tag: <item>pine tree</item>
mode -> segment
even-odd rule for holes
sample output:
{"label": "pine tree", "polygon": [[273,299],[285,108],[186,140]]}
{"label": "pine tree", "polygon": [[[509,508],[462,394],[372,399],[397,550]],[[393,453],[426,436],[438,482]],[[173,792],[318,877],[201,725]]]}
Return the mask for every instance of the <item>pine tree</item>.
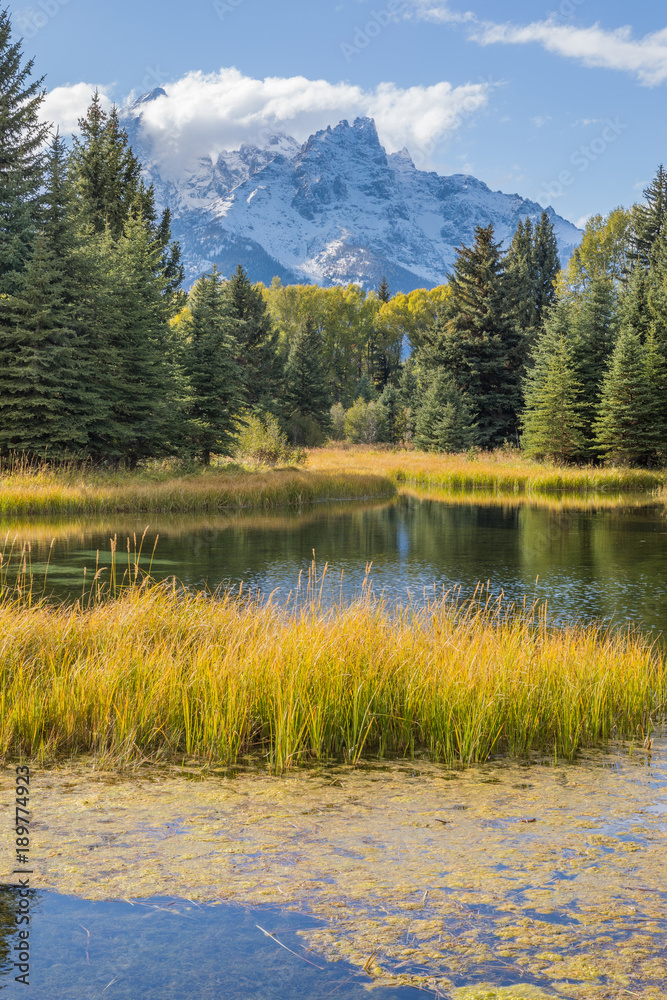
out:
{"label": "pine tree", "polygon": [[651,285],[648,273],[640,266],[635,266],[631,271],[628,285],[619,303],[619,322],[620,326],[634,329],[644,341],[648,335],[651,325],[651,311],[649,301],[649,296]]}
{"label": "pine tree", "polygon": [[201,277],[190,293],[189,302],[191,317],[184,331],[188,341],[185,367],[192,394],[191,415],[193,426],[194,451],[206,466],[210,463],[212,453],[231,455],[241,421],[244,399],[243,374],[235,356],[238,348],[235,335],[238,324],[232,313],[231,305],[219,273],[214,267],[213,273]]}
{"label": "pine tree", "polygon": [[534,234],[534,259],[537,285],[536,306],[537,327],[541,326],[548,311],[555,302],[556,298],[556,290],[555,285],[560,269],[560,264],[557,239],[553,225],[547,213],[543,212]]}
{"label": "pine tree", "polygon": [[517,328],[527,337],[531,336],[538,325],[538,281],[533,238],[533,227],[530,217],[524,221],[520,220],[508,251],[504,279],[506,293],[510,302],[512,320]]}
{"label": "pine tree", "polygon": [[655,380],[663,376],[654,368],[655,356],[651,357],[635,331],[625,328],[621,333],[604,377],[597,420],[594,425],[597,447],[606,460],[633,465],[647,465],[654,461],[664,444],[664,399],[655,390]]}
{"label": "pine tree", "polygon": [[72,181],[78,197],[82,227],[89,226],[98,234],[108,231],[114,240],[119,241],[129,220],[140,218],[150,234],[159,256],[160,268],[165,278],[164,296],[173,301],[175,310],[183,304],[177,293],[183,280],[180,245],[171,241],[171,212],[166,208],[158,223],[153,186],[146,185],[141,176],[142,167],[130,144],[126,130],[122,127],[117,108],[113,107],[109,115],[103,110],[100,95],[96,91],[84,118],[79,121],[80,137],[75,137],[71,169]]}
{"label": "pine tree", "polygon": [[584,436],[592,447],[593,429],[601,396],[602,380],[609,360],[613,352],[618,328],[618,305],[617,294],[611,279],[604,275],[592,277],[588,290],[579,299],[578,308],[573,315],[576,336],[574,348],[574,355],[583,395],[582,411]]}
{"label": "pine tree", "polygon": [[50,127],[40,120],[40,109],[45,96],[42,79],[32,79],[33,60],[23,63],[20,41],[12,43],[12,31],[9,11],[0,11],[0,295],[17,292],[19,276],[31,251],[34,236],[41,220],[42,201],[41,194],[45,165],[44,148]]}
{"label": "pine tree", "polygon": [[16,295],[0,299],[0,448],[41,458],[85,457],[88,453],[88,419],[96,404],[89,386],[89,360],[84,339],[77,323],[77,301],[81,288],[75,255],[76,239],[66,178],[63,145],[56,135],[49,156],[43,204],[43,222],[24,270],[20,276]]}
{"label": "pine tree", "polygon": [[377,296],[379,301],[385,304],[391,302],[391,293],[389,284],[385,275],[383,276],[377,290]]}
{"label": "pine tree", "polygon": [[477,437],[472,413],[465,396],[458,388],[451,378],[442,371],[437,371],[426,391],[422,406],[417,417],[415,442],[421,450],[439,452],[457,452],[466,451],[476,443]]}
{"label": "pine tree", "polygon": [[635,205],[633,213],[633,222],[632,257],[638,265],[646,269],[650,266],[653,248],[663,232],[667,218],[667,172],[661,164],[653,181],[644,192],[645,204]]}
{"label": "pine tree", "polygon": [[525,408],[523,415],[523,429],[522,446],[530,456],[548,458],[563,462],[579,458],[584,447],[581,385],[578,378],[571,326],[567,309],[562,304],[553,309],[536,341],[533,353],[533,363],[524,382]]}
{"label": "pine tree", "polygon": [[433,330],[419,353],[419,359],[426,369],[442,368],[453,377],[457,386],[467,397],[474,412],[480,444],[485,447],[493,447],[516,437],[521,396],[522,339],[510,320],[503,281],[503,261],[499,244],[493,240],[493,227],[477,227],[474,247],[457,249],[457,259],[451,284],[451,305],[452,317]]}
{"label": "pine tree", "polygon": [[323,359],[323,348],[321,335],[312,318],[308,317],[292,342],[285,370],[285,388],[283,400],[285,415],[294,443],[316,443],[329,430],[331,418],[330,412],[331,400],[328,392],[326,371]]}
{"label": "pine tree", "polygon": [[233,316],[238,320],[236,338],[239,344],[238,361],[243,371],[247,403],[251,409],[273,411],[276,407],[275,400],[279,392],[281,375],[278,353],[278,335],[260,288],[251,283],[244,268],[240,264],[227,286]]}
{"label": "pine tree", "polygon": [[389,383],[385,388],[378,402],[384,413],[384,440],[390,443],[396,443],[401,440],[405,422],[404,411],[400,391],[394,386]]}
{"label": "pine tree", "polygon": [[168,313],[164,297],[166,282],[161,269],[160,254],[148,229],[140,216],[128,219],[123,236],[107,245],[110,287],[108,291],[109,307],[107,323],[117,362],[113,388],[112,409],[116,431],[120,430],[120,437],[114,440],[107,438],[103,446],[115,450],[118,456],[133,465],[142,458],[174,453],[181,433],[184,387],[171,344],[167,322]]}

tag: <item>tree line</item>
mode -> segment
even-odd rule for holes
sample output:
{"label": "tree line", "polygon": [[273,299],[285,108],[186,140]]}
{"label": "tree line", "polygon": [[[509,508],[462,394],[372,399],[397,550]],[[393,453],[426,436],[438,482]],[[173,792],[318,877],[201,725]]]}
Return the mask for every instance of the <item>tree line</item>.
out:
{"label": "tree line", "polygon": [[158,456],[185,456],[208,464],[213,456],[233,454],[240,429],[251,417],[280,427],[293,444],[318,444],[330,438],[368,442],[413,442],[425,450],[455,451],[520,443],[530,455],[566,461],[610,460],[649,465],[664,461],[667,422],[667,176],[661,167],[640,205],[589,220],[580,248],[562,271],[551,216],[521,220],[506,252],[489,226],[477,228],[473,246],[459,248],[450,281],[438,288],[394,295],[385,280],[371,293],[357,287],[254,285],[240,266],[229,280],[214,269],[185,294],[179,247],[172,239],[169,211],[157,213],[153,188],[146,184],[117,109],[106,112],[95,94],[70,147],[41,120],[43,84],[12,38],[9,14],[0,12],[0,434],[0,450],[45,459],[91,459],[98,463],[135,463]]}

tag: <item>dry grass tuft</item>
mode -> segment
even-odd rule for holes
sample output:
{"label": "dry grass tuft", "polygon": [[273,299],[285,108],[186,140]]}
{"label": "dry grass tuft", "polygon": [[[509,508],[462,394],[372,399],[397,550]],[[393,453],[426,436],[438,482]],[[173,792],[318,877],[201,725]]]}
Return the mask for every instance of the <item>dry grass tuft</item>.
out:
{"label": "dry grass tuft", "polygon": [[325,611],[318,604],[315,589],[303,607],[287,609],[226,592],[216,598],[147,583],[130,587],[117,600],[93,601],[89,607],[30,606],[8,595],[0,604],[0,755],[51,759],[89,753],[120,761],[193,759],[208,762],[233,762],[243,755],[261,755],[276,773],[312,759],[336,758],[356,763],[362,755],[407,754],[426,749],[433,759],[468,764],[499,754],[519,756],[536,749],[571,759],[580,747],[605,742],[613,733],[644,738],[665,707],[667,690],[662,652],[639,635],[614,633],[576,626],[557,631],[530,612],[514,614],[499,605],[439,603],[429,608],[393,613],[368,593],[352,606]]}

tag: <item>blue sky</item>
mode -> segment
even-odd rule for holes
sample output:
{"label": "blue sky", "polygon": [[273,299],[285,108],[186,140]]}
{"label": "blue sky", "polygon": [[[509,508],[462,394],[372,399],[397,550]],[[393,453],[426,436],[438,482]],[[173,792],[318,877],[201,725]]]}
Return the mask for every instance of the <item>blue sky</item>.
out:
{"label": "blue sky", "polygon": [[49,114],[66,128],[72,127],[93,85],[118,102],[161,85],[169,97],[157,102],[149,124],[176,172],[183,152],[206,152],[260,139],[269,130],[283,130],[301,139],[316,128],[364,113],[376,117],[381,138],[392,151],[407,144],[419,166],[445,173],[470,172],[494,188],[534,198],[574,221],[637,200],[659,163],[666,159],[667,14],[659,3],[623,4],[614,0],[553,0],[549,3],[423,0],[191,0],[187,5],[166,0],[114,0],[38,0],[29,7],[18,2],[10,8],[24,39],[24,50],[47,77]]}

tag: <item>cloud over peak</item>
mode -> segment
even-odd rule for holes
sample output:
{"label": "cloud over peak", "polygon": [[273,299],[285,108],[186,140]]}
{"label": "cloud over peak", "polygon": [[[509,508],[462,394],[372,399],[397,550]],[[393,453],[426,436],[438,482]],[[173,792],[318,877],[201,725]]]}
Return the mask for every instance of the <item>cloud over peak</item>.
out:
{"label": "cloud over peak", "polygon": [[[374,117],[382,143],[391,153],[407,146],[419,161],[428,162],[438,143],[462,125],[464,118],[486,107],[492,85],[486,82],[456,86],[444,81],[433,85],[401,88],[387,81],[370,90],[344,82],[332,83],[325,80],[310,80],[302,76],[254,79],[233,68],[224,68],[215,73],[191,72],[175,82],[161,84],[165,94],[142,105],[143,125],[158,159],[178,173],[185,160],[239,148],[242,143],[262,143],[270,133],[285,132],[301,142],[314,132],[343,118]],[[46,117],[60,125],[62,131],[75,131],[76,119],[84,113],[94,87],[82,83],[53,90],[46,99]]]}

